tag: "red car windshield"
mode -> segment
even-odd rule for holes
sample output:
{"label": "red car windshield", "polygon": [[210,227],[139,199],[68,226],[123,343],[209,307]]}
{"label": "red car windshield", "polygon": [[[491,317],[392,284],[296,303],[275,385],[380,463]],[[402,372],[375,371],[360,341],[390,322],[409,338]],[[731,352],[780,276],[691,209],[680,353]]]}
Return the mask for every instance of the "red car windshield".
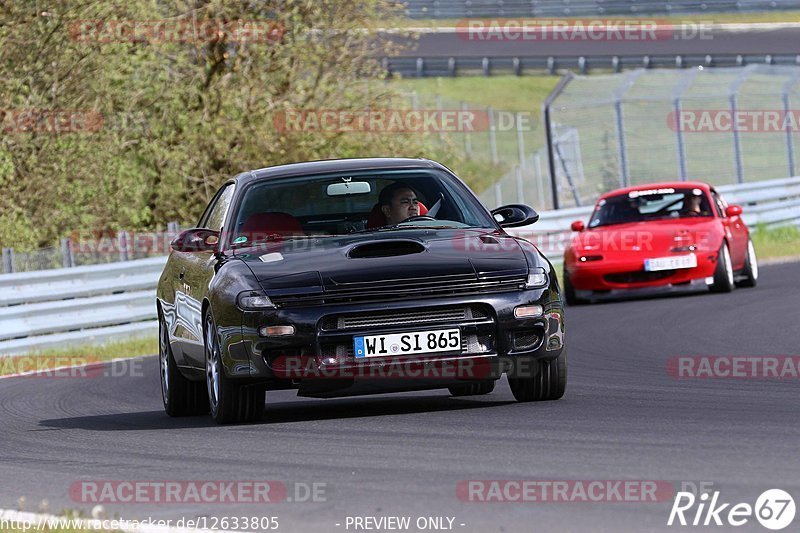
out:
{"label": "red car windshield", "polygon": [[672,219],[696,217],[713,217],[712,209],[706,194],[701,189],[693,188],[659,188],[661,189],[636,190],[602,199],[598,202],[589,224],[589,228],[611,225],[662,219]]}

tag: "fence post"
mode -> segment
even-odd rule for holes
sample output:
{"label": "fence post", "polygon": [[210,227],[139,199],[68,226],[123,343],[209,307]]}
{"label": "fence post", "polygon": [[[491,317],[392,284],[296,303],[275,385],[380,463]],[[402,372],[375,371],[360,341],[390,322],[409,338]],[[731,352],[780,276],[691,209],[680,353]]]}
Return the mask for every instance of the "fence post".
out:
{"label": "fence post", "polygon": [[682,127],[681,115],[682,111],[681,98],[684,93],[692,84],[699,71],[693,68],[682,78],[673,91],[673,115],[676,138],[680,181],[688,181],[688,172],[686,151]]}
{"label": "fence post", "polygon": [[782,99],[784,115],[785,131],[789,176],[795,176],[795,164],[794,149],[792,137],[792,127],[790,122],[787,118],[792,111],[791,110],[789,94],[793,85],[800,79],[800,74],[794,74],[784,85],[782,95]]}
{"label": "fence post", "polygon": [[119,260],[122,262],[129,260],[128,245],[128,231],[119,231],[118,236]]}
{"label": "fence post", "polygon": [[[746,80],[749,75],[758,65],[750,65],[743,68],[741,72],[734,81],[731,82],[728,92],[731,112],[731,120],[735,125],[737,122],[737,97],[739,89]],[[738,128],[732,127],[734,149],[735,165],[737,183],[744,183],[743,165],[742,154],[741,139]]]}
{"label": "fence post", "polygon": [[673,103],[674,121],[675,130],[676,134],[677,152],[679,167],[679,173],[680,181],[688,181],[688,172],[686,162],[686,157],[684,141],[682,133],[682,128],[681,115],[682,109],[679,97],[675,98]]}
{"label": "fence post", "polygon": [[[471,132],[467,132],[463,132],[464,138],[464,146],[467,160],[472,159],[473,152],[472,151],[472,145]],[[466,102],[462,102],[461,107],[465,117],[468,111],[468,105]]]}
{"label": "fence post", "polygon": [[[563,91],[574,76],[569,70],[561,79],[542,104],[542,113],[548,159],[548,167],[550,175],[552,192],[553,208],[556,210],[560,208],[558,184],[556,172],[552,125],[551,123],[550,106]],[[548,69],[550,69],[552,57],[548,59]]]}
{"label": "fence post", "polygon": [[499,207],[503,205],[502,196],[502,189],[499,181],[498,181],[494,183],[494,188],[496,207]]}
{"label": "fence post", "polygon": [[[795,176],[795,165],[793,144],[792,137],[792,126],[788,120],[784,119],[786,126],[785,136],[786,140],[788,164],[789,176]],[[788,92],[784,92],[783,95],[784,117],[788,116],[791,113],[789,96]]]}
{"label": "fence post", "polygon": [[496,165],[499,161],[497,150],[497,146],[494,115],[492,108],[488,106],[487,111],[489,122],[489,135],[490,147],[492,163]]}
{"label": "fence post", "polygon": [[525,202],[524,197],[523,180],[523,176],[522,167],[519,165],[517,165],[515,171],[516,182],[517,202],[524,204]]}
{"label": "fence post", "polygon": [[515,115],[515,123],[517,138],[518,149],[520,165],[521,169],[524,172],[526,170],[524,136],[523,137],[522,119],[522,115],[518,111]]}
{"label": "fence post", "polygon": [[620,98],[614,101],[614,109],[616,129],[618,148],[618,155],[620,170],[620,187],[627,187],[629,183],[626,143],[625,140],[624,121],[622,113],[621,102]]}
{"label": "fence post", "polygon": [[62,264],[64,268],[70,268],[74,266],[74,260],[71,243],[71,239],[67,238],[62,238],[60,241],[62,257]]}
{"label": "fence post", "polygon": [[[442,122],[442,98],[438,93],[435,97],[435,106],[439,121]],[[440,126],[439,131],[439,136],[438,134],[440,140],[444,140],[444,130]]]}
{"label": "fence post", "polygon": [[3,248],[2,253],[3,269],[4,273],[13,273],[15,270],[14,257],[14,253],[13,248]]}
{"label": "fence post", "polygon": [[163,253],[169,254],[171,250],[171,242],[177,235],[180,231],[179,225],[177,221],[172,221],[167,223],[167,232],[164,236],[163,248],[162,249]]}
{"label": "fence post", "polygon": [[541,156],[539,152],[537,152],[534,159],[535,163],[536,181],[536,185],[538,193],[539,207],[540,211],[545,209],[545,201],[544,190],[545,184],[542,169],[541,160]]}

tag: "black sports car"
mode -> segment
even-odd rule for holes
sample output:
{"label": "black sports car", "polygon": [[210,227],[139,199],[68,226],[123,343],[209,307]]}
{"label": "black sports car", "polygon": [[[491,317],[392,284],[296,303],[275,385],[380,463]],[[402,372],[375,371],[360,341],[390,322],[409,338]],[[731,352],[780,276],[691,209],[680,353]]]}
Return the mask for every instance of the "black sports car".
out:
{"label": "black sports car", "polygon": [[177,416],[211,413],[217,423],[254,421],[263,417],[266,389],[297,389],[301,396],[329,397],[447,387],[453,395],[487,394],[504,371],[517,401],[560,399],[566,387],[563,306],[556,274],[548,260],[529,242],[506,234],[502,228],[534,223],[539,217],[529,206],[511,205],[488,212],[461,180],[445,167],[429,160],[388,158],[321,161],[278,166],[240,174],[220,187],[195,228],[182,232],[175,240],[157,289],[162,397],[167,414]]}

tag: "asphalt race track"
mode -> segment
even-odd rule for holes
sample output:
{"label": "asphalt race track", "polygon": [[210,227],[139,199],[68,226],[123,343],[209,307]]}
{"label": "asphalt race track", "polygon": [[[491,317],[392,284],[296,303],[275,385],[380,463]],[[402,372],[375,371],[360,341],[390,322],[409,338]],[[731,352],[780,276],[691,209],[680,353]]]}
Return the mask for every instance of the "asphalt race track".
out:
{"label": "asphalt race track", "polygon": [[[455,486],[462,480],[663,480],[679,491],[682,482],[712,482],[722,501],[754,503],[761,492],[776,487],[800,497],[800,424],[797,419],[800,379],[676,379],[667,373],[667,360],[678,355],[800,355],[799,262],[763,267],[759,287],[721,295],[705,294],[611,303],[568,309],[569,385],[563,401],[535,404],[516,404],[504,380],[490,396],[456,399],[440,391],[333,400],[296,399],[292,391],[268,393],[267,415],[262,424],[218,427],[208,418],[170,419],[162,412],[156,358],[141,359],[141,376],[78,378],[13,378],[0,380],[1,445],[0,508],[16,509],[18,497],[25,496],[30,511],[46,498],[54,512],[62,508],[89,510],[93,505],[72,501],[68,489],[77,480],[265,480],[327,484],[325,503],[106,505],[107,512],[129,518],[178,518],[204,515],[279,516],[280,531],[346,531],[346,516],[411,516],[455,516],[453,530],[466,532],[603,531],[683,530],[666,524],[673,498],[657,502],[539,502],[473,503],[459,500]],[[766,531],[753,519],[739,531]]]}
{"label": "asphalt race track", "polygon": [[567,40],[563,39],[523,40],[520,36],[515,39],[491,40],[469,39],[467,34],[450,31],[427,31],[420,34],[417,41],[410,43],[397,55],[419,57],[451,57],[580,56],[645,55],[660,56],[680,55],[751,54],[798,54],[800,50],[800,27],[794,26],[769,27],[756,25],[752,28],[732,30],[705,28],[701,38],[699,33],[694,36],[694,29],[686,29],[683,34],[678,30],[672,35],[657,34],[657,39],[633,40],[612,39],[606,40]]}

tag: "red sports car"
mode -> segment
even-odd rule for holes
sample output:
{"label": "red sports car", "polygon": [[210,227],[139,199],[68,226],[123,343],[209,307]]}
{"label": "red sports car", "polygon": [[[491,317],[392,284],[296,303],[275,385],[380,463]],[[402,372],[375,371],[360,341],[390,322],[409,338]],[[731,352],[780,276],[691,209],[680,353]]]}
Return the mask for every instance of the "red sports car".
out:
{"label": "red sports car", "polygon": [[581,221],[573,222],[572,228],[577,234],[564,252],[564,292],[568,305],[632,294],[647,294],[708,287],[713,292],[730,292],[734,286],[751,287],[756,285],[758,274],[757,260],[748,229],[741,217],[742,207],[728,204],[712,186],[699,182],[674,182],[642,185],[609,192],[600,197],[587,226]]}

